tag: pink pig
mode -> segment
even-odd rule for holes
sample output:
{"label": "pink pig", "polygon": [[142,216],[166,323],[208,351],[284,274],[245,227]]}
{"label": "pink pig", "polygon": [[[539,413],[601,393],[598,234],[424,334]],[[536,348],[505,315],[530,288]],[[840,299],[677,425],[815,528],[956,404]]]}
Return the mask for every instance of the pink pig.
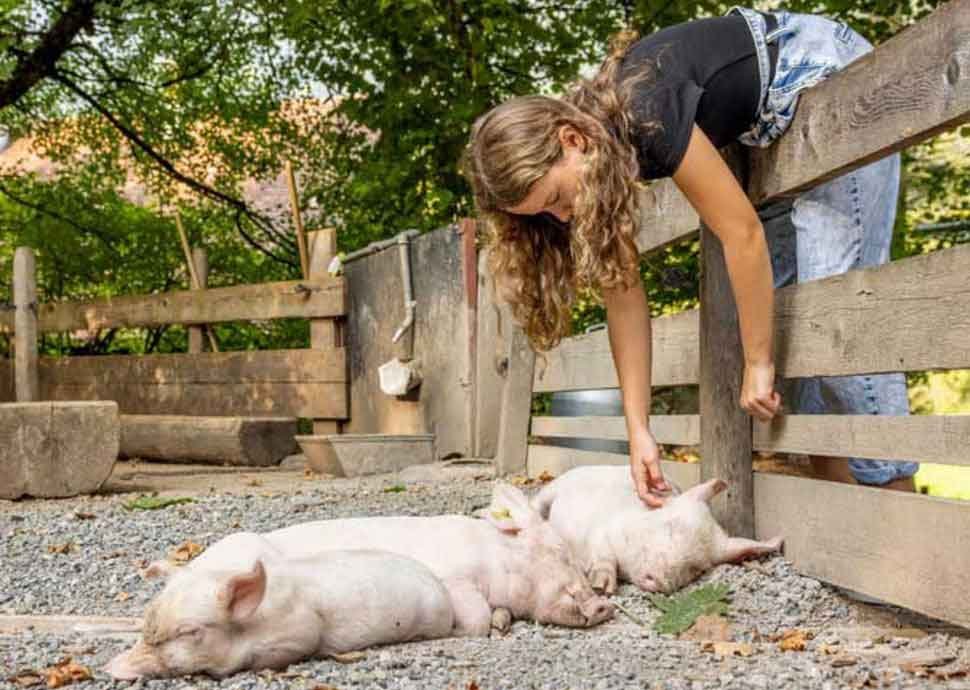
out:
{"label": "pink pig", "polygon": [[145,575],[169,575],[164,589],[146,609],[141,641],[109,662],[105,670],[116,679],[132,679],[143,676],[173,676],[201,672],[220,677],[245,669],[281,668],[301,660],[409,640],[446,637],[453,633],[454,615],[448,590],[426,567],[412,559],[380,551],[332,551],[312,558],[284,559],[262,536],[242,532],[223,539],[186,567],[174,568],[153,564]]}
{"label": "pink pig", "polygon": [[545,486],[533,499],[533,505],[567,542],[597,591],[613,594],[619,580],[630,582],[649,592],[674,592],[715,566],[777,551],[783,546],[781,537],[764,542],[729,537],[713,518],[707,502],[727,486],[719,479],[710,480],[672,498],[660,509],[648,509],[636,494],[628,468],[616,466],[584,466],[572,469]]}
{"label": "pink pig", "polygon": [[[328,520],[300,524],[267,533],[266,538],[278,549],[288,554],[309,554],[331,549],[364,548],[385,550],[409,556],[427,565],[452,593],[458,635],[489,635],[494,610],[497,620],[508,616],[576,627],[590,627],[611,617],[614,609],[607,599],[596,594],[581,571],[577,568],[564,541],[530,505],[526,496],[513,486],[498,481],[489,507],[482,512],[484,519],[453,515],[430,517],[377,517]],[[496,623],[496,627],[504,627],[508,620]]]}

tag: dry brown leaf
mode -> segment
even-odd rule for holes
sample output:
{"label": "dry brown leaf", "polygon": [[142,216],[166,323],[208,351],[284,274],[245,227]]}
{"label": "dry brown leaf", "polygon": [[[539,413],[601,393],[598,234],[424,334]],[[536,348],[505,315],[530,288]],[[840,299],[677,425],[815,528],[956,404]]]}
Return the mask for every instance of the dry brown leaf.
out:
{"label": "dry brown leaf", "polygon": [[804,651],[806,647],[806,641],[812,638],[812,634],[803,630],[795,629],[790,629],[785,631],[781,634],[781,638],[779,642],[779,647],[781,651]]}
{"label": "dry brown leaf", "polygon": [[846,654],[841,654],[834,657],[831,661],[831,666],[837,668],[854,665],[859,661],[856,657]]}
{"label": "dry brown leaf", "polygon": [[36,671],[21,671],[14,675],[7,678],[8,681],[20,687],[29,687],[40,684],[44,682],[44,678],[39,675]]}
{"label": "dry brown leaf", "polygon": [[67,542],[59,545],[48,545],[48,553],[66,554],[76,549],[75,545],[71,542]]}
{"label": "dry brown leaf", "polygon": [[255,478],[246,482],[246,485],[252,487],[258,487],[263,486],[263,482],[257,478]]}
{"label": "dry brown leaf", "polygon": [[532,483],[532,479],[526,476],[522,475],[514,475],[507,480],[511,483],[516,486],[526,486]]}
{"label": "dry brown leaf", "polygon": [[467,686],[467,690],[479,690],[479,686],[475,680],[471,680]]}
{"label": "dry brown leaf", "polygon": [[129,599],[131,595],[127,592],[121,591],[116,596],[114,599],[117,602],[123,602]]}
{"label": "dry brown leaf", "polygon": [[679,639],[701,642],[710,641],[730,641],[732,634],[730,623],[724,616],[716,615],[703,615],[698,617],[692,627],[680,634]]}
{"label": "dry brown leaf", "polygon": [[356,663],[366,658],[366,653],[359,651],[346,652],[348,653],[330,655],[333,660],[343,664]]}
{"label": "dry brown leaf", "polygon": [[720,641],[718,642],[712,641],[703,642],[702,651],[711,652],[720,657],[735,656],[735,655],[745,657],[752,656],[756,651],[754,646],[749,643],[739,643]]}
{"label": "dry brown leaf", "polygon": [[90,680],[92,676],[90,668],[74,663],[70,657],[67,657],[55,665],[45,669],[40,673],[45,676],[48,688],[55,688],[72,683]]}
{"label": "dry brown leaf", "polygon": [[192,541],[187,541],[182,544],[171,551],[168,555],[169,559],[177,563],[187,563],[204,551],[204,547]]}
{"label": "dry brown leaf", "polygon": [[327,684],[317,684],[310,690],[339,690],[335,687]]}
{"label": "dry brown leaf", "polygon": [[553,480],[556,477],[550,473],[546,470],[543,470],[536,479],[541,483],[545,484]]}

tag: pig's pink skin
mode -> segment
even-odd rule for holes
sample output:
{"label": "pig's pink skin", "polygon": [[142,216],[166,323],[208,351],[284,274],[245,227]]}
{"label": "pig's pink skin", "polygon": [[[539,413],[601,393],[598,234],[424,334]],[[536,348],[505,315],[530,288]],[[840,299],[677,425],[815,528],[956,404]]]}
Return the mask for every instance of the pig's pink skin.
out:
{"label": "pig's pink skin", "polygon": [[533,500],[533,506],[565,540],[594,585],[609,594],[614,591],[618,580],[630,582],[649,592],[672,592],[686,585],[714,566],[776,551],[781,548],[782,540],[778,538],[763,542],[729,537],[714,519],[706,502],[726,486],[722,480],[710,480],[668,500],[662,509],[648,509],[637,496],[628,468],[624,466],[586,466],[572,469],[544,487]]}
{"label": "pig's pink skin", "polygon": [[[413,559],[378,551],[333,551],[309,559],[248,558],[236,549],[244,542],[258,545],[251,534],[226,548],[213,547],[207,560],[200,559],[174,573],[146,611],[142,641],[116,657],[105,668],[114,678],[129,679],[145,676],[173,676],[203,672],[219,677],[246,669],[279,668],[301,660],[409,640],[451,636],[455,619],[448,590],[428,569]],[[220,551],[233,564],[224,570],[214,566]]]}
{"label": "pig's pink skin", "polygon": [[275,547],[288,554],[310,554],[329,549],[368,548],[386,550],[414,558],[428,566],[452,591],[458,630],[465,634],[488,635],[492,609],[505,608],[515,617],[574,627],[589,627],[612,617],[613,608],[607,599],[596,594],[576,564],[561,537],[531,508],[525,495],[515,487],[499,482],[494,489],[491,505],[481,513],[485,520],[455,515],[432,517],[380,517],[339,519],[299,524],[265,534]]}

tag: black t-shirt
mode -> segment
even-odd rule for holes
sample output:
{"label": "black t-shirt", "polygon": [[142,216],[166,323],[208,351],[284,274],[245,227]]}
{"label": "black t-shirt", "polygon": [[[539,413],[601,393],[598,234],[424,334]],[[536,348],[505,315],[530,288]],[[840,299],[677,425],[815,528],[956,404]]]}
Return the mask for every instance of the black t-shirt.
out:
{"label": "black t-shirt", "polygon": [[[621,62],[617,77],[621,80],[636,73],[650,62],[645,78],[633,87],[630,107],[635,130],[633,136],[643,180],[670,176],[676,171],[686,151],[694,121],[718,148],[728,144],[750,128],[758,112],[760,89],[760,78],[754,41],[743,15],[731,15],[695,20],[667,27],[640,39],[631,46]],[[776,47],[773,43],[769,47],[773,73]],[[659,127],[642,127],[643,123],[658,123]]]}

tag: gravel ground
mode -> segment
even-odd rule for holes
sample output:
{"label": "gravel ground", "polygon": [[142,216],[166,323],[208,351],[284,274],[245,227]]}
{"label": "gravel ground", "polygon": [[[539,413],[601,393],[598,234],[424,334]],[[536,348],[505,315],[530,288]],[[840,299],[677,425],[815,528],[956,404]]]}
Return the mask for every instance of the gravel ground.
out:
{"label": "gravel ground", "polygon": [[[200,677],[134,683],[146,688],[340,688],[443,688],[492,690],[500,688],[772,688],[925,687],[970,688],[970,677],[958,675],[943,682],[940,677],[970,666],[970,641],[958,631],[934,625],[932,621],[906,615],[903,630],[893,613],[853,603],[825,584],[798,575],[784,558],[776,557],[741,566],[719,566],[697,583],[724,582],[731,587],[731,640],[750,644],[750,656],[718,656],[700,642],[661,635],[621,614],[595,629],[579,631],[518,621],[503,638],[439,640],[371,650],[355,664],[322,659],[293,666],[284,673],[243,673],[221,681]],[[233,530],[264,531],[301,521],[349,516],[466,513],[487,504],[492,486],[486,471],[472,467],[448,473],[422,472],[364,480],[306,480],[298,473],[248,474],[242,491],[207,490],[205,479],[197,480],[195,502],[155,511],[126,511],[123,506],[133,494],[113,494],[60,501],[0,502],[0,614],[138,616],[161,585],[140,580],[136,568],[189,540],[207,546]],[[130,641],[28,632],[0,638],[0,686],[12,672],[48,667],[68,655],[96,672],[85,688],[133,684],[112,682],[99,668]],[[629,586],[622,588],[616,601],[649,627],[658,614],[640,592]],[[813,635],[804,651],[781,652],[776,636],[792,627]],[[926,654],[943,663],[931,674],[901,670],[899,665]],[[385,489],[404,485],[406,491],[388,493]]]}

